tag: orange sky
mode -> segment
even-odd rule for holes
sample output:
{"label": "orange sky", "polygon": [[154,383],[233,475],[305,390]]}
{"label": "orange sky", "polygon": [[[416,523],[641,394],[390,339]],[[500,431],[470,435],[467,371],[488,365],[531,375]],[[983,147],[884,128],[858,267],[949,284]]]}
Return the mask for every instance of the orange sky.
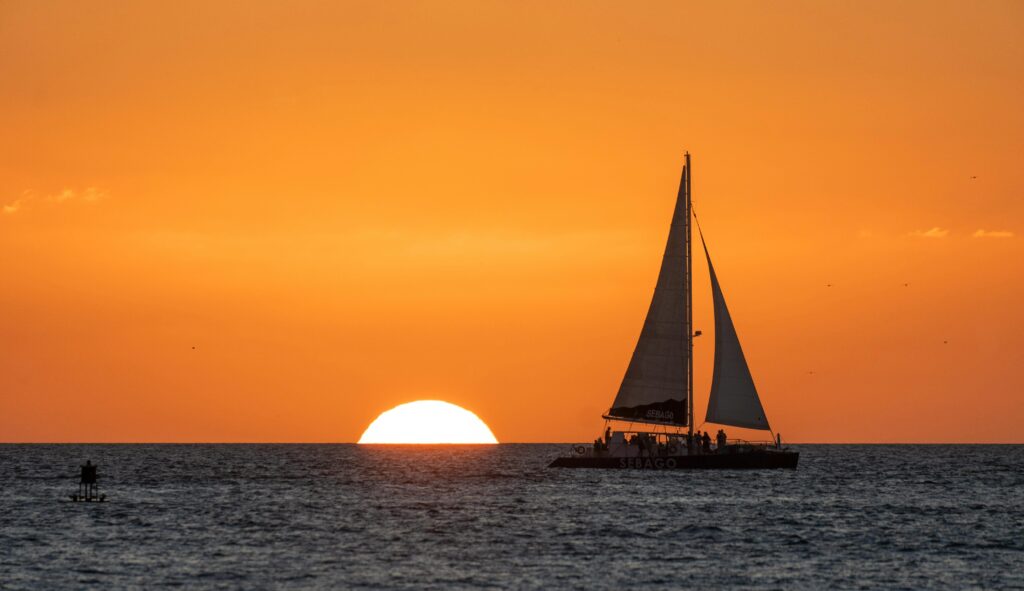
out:
{"label": "orange sky", "polygon": [[[948,2],[618,3],[584,2],[29,2],[0,3],[0,441],[355,441],[378,412],[417,398],[440,398],[472,409],[506,442],[593,440],[621,379],[653,291],[685,149],[694,156],[694,197],[719,275],[770,421],[787,440],[813,442],[1024,442],[1024,2]],[[697,412],[702,417],[710,378],[711,340],[697,339]],[[697,264],[695,327],[711,335],[710,298],[704,265]]]}

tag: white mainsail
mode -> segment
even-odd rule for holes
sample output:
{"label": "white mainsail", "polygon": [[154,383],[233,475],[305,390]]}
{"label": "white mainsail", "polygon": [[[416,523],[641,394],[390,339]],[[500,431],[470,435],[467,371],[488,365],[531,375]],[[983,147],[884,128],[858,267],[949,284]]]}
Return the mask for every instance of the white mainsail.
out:
{"label": "white mainsail", "polygon": [[687,276],[686,272],[687,234],[690,213],[685,193],[688,170],[684,170],[661,267],[653,297],[638,341],[620,388],[607,417],[631,421],[687,425],[687,400],[689,384],[687,370],[688,341],[687,336]]}
{"label": "white mainsail", "polygon": [[771,430],[762,406],[728,309],[702,235],[701,239],[707,259],[711,282],[714,310],[715,337],[714,370],[711,390],[705,421],[712,423],[754,429]]}

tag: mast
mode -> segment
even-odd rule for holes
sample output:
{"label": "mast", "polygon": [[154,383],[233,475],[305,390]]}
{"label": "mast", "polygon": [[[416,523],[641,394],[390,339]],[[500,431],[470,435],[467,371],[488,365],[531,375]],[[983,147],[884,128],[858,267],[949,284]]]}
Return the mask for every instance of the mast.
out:
{"label": "mast", "polygon": [[687,377],[687,388],[688,440],[692,442],[694,427],[693,395],[694,391],[693,384],[693,341],[692,310],[692,236],[691,209],[692,205],[691,196],[691,183],[692,173],[690,155],[686,151],[685,156],[685,259],[686,271],[685,275],[686,323]]}

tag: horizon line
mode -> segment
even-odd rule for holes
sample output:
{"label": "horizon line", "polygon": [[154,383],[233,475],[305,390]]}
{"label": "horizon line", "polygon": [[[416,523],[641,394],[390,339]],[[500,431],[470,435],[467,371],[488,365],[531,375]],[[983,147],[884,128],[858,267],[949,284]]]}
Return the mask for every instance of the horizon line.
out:
{"label": "horizon line", "polygon": [[[483,446],[506,445],[567,445],[578,444],[578,441],[533,442],[514,441],[491,443],[377,443],[361,444],[355,441],[180,441],[176,442],[172,441],[0,441],[0,445],[332,445],[383,446]],[[784,442],[784,445],[1024,445],[1024,441],[914,441],[892,442],[864,442],[851,441],[847,442]]]}

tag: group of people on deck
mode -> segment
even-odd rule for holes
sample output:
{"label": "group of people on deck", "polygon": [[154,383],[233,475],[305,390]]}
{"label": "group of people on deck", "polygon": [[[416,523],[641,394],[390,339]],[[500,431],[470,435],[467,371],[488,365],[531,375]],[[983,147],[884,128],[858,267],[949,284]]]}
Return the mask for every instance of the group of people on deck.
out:
{"label": "group of people on deck", "polygon": [[[699,429],[693,436],[692,441],[687,433],[687,444],[688,448],[698,453],[712,453],[711,444],[712,439],[708,431],[702,433]],[[716,446],[716,451],[721,451],[727,446],[727,436],[723,429],[720,428],[715,438]]]}
{"label": "group of people on deck", "polygon": [[[641,455],[655,456],[676,455],[679,451],[673,443],[658,442],[655,435],[650,433],[634,433],[629,439],[627,444],[639,446]],[[708,432],[701,433],[698,429],[693,435],[687,434],[685,438],[686,446],[690,454],[708,454],[713,453],[711,446],[712,438]],[[608,451],[612,436],[610,427],[606,429],[604,438],[595,439],[593,450],[596,452]],[[727,436],[721,428],[716,435],[716,451],[721,452],[727,446]]]}

